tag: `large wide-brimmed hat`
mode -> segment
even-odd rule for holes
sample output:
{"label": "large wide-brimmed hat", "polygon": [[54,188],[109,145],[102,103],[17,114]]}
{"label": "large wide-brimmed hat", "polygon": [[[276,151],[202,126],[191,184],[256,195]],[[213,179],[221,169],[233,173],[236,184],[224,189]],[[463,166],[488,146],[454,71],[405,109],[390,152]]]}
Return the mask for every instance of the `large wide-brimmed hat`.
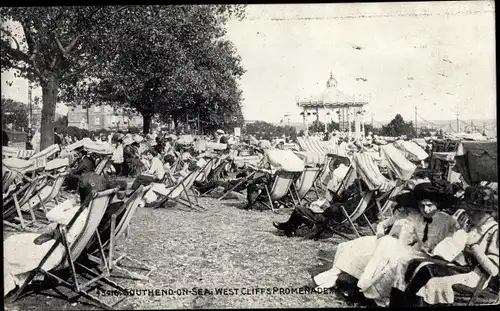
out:
{"label": "large wide-brimmed hat", "polygon": [[446,203],[448,203],[450,199],[449,197],[451,192],[451,196],[453,195],[453,191],[449,192],[438,185],[429,182],[428,182],[418,184],[414,187],[413,191],[409,191],[396,196],[390,199],[396,202],[400,205],[408,207],[417,207],[419,203],[424,200],[429,200],[435,203],[439,207]]}
{"label": "large wide-brimmed hat", "polygon": [[486,212],[494,212],[498,210],[498,193],[492,189],[488,187],[482,186],[471,186],[465,189],[464,200],[462,203],[463,208],[467,210],[476,210]]}

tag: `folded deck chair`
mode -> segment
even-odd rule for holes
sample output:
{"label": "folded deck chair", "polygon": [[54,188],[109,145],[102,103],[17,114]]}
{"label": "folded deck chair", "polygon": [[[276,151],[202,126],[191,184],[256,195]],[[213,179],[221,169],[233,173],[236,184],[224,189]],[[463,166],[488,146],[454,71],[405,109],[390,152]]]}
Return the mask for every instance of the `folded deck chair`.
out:
{"label": "folded deck chair", "polygon": [[[106,309],[111,309],[125,298],[126,289],[109,279],[110,271],[102,247],[97,229],[100,222],[112,197],[119,189],[111,189],[93,194],[88,205],[84,203],[76,213],[67,226],[58,225],[56,229],[60,235],[56,240],[52,247],[41,261],[37,268],[31,272],[25,281],[10,299],[14,302],[38,273],[54,279],[60,284],[68,288],[77,294],[77,296],[83,296],[102,307]],[[100,246],[102,259],[104,264],[104,272],[97,267],[88,267],[78,262],[79,257],[84,251],[91,238],[97,234]],[[87,289],[96,287],[96,282],[100,285],[105,284],[122,293],[123,298],[111,305],[105,302],[98,297],[91,294]],[[88,214],[82,232],[78,235],[73,243],[69,244],[67,237],[67,233],[75,223],[80,215],[88,207]],[[43,267],[57,247],[62,244],[65,249],[64,256],[58,264],[52,269],[48,271]],[[71,276],[71,280],[66,280],[58,276],[56,272],[70,268]],[[84,277],[91,280],[84,283],[78,281],[78,276]]]}
{"label": "folded deck chair", "polygon": [[[123,236],[128,236],[129,225],[133,216],[136,211],[138,206],[144,195],[152,186],[145,187],[141,185],[124,203],[118,211],[111,215],[110,221],[103,226],[102,230],[110,230],[109,240],[102,241],[103,248],[108,259],[108,265],[111,272],[118,271],[130,278],[140,280],[147,280],[154,269],[146,264],[142,262],[132,258],[125,253],[119,253],[116,248],[118,245],[117,241]],[[140,274],[127,269],[125,265],[120,265],[121,262],[126,260],[137,265],[133,267],[134,269],[145,270],[147,274]],[[97,251],[88,255],[89,259],[98,264],[102,264],[102,260],[98,257],[99,249]],[[121,219],[118,221],[118,216]],[[94,243],[98,242],[96,239]]]}
{"label": "folded deck chair", "polygon": [[[282,200],[286,197],[290,190],[291,185],[294,181],[300,172],[292,172],[282,170],[275,172],[274,181],[272,187],[269,189],[268,185],[264,185],[265,194],[260,195],[247,205],[251,208],[257,201],[259,201],[270,209],[276,213],[275,207],[274,203],[278,203],[286,205]],[[294,193],[289,193],[294,203],[296,205],[297,203]],[[265,196],[264,200],[262,200],[262,196]],[[268,205],[265,201],[269,201]]]}

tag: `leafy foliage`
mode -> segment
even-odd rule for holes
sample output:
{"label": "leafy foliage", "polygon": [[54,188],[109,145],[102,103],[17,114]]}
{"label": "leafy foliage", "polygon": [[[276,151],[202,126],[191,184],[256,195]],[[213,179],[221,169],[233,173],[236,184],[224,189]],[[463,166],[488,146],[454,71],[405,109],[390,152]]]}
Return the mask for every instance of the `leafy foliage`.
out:
{"label": "leafy foliage", "polygon": [[2,123],[4,127],[12,123],[12,130],[19,130],[28,129],[29,107],[22,103],[11,99],[1,98],[2,118]]}
{"label": "leafy foliage", "polygon": [[53,130],[52,121],[54,117],[57,99],[60,91],[73,88],[91,71],[97,67],[103,66],[114,54],[114,47],[107,45],[110,39],[123,34],[123,30],[120,26],[120,21],[126,18],[127,7],[121,6],[92,6],[70,7],[63,6],[53,7],[0,7],[0,13],[4,22],[1,27],[2,36],[0,43],[2,51],[1,62],[2,70],[16,69],[16,77],[22,77],[41,86],[43,104],[41,126],[41,149],[53,143]]}
{"label": "leafy foliage", "polygon": [[246,135],[250,135],[254,136],[258,139],[262,139],[271,140],[275,138],[280,138],[284,135],[293,139],[295,139],[297,135],[296,128],[292,126],[278,126],[262,121],[256,121],[258,122],[247,124],[244,128],[244,132]]}
{"label": "leafy foliage", "polygon": [[[78,86],[79,95],[88,102],[105,103],[133,108],[144,116],[144,132],[148,131],[153,115],[158,114],[164,121],[173,120],[177,123],[199,118],[204,127],[214,128],[243,121],[240,106],[241,94],[236,80],[244,73],[240,64],[240,60],[232,43],[223,38],[225,34],[225,24],[231,15],[241,16],[243,8],[239,6],[228,6],[202,5],[200,6],[148,6],[134,7],[128,20],[121,21],[128,32],[117,40],[111,39],[108,44],[115,47],[117,53],[109,65],[93,72],[87,84]],[[76,95],[68,93],[69,98]]]}
{"label": "leafy foliage", "polygon": [[390,136],[395,137],[405,135],[409,137],[416,137],[416,132],[412,122],[405,122],[401,115],[397,114],[394,119],[391,120],[389,124],[383,126],[381,132],[382,135]]}

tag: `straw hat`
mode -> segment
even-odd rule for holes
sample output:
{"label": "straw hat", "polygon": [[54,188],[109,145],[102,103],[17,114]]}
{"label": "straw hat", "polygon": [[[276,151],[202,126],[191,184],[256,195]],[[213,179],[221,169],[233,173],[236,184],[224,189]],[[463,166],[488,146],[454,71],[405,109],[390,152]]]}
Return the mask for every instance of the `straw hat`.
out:
{"label": "straw hat", "polygon": [[224,135],[225,133],[223,130],[219,129],[215,132],[218,134],[220,134]]}

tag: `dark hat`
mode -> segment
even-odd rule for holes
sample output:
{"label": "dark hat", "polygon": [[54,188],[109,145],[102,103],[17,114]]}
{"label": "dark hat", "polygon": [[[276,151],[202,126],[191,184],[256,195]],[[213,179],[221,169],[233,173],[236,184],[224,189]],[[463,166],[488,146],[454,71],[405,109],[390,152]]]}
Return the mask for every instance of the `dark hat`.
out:
{"label": "dark hat", "polygon": [[498,210],[498,194],[492,189],[488,187],[482,186],[471,186],[465,189],[464,200],[462,203],[464,209],[480,210],[486,212],[494,212]]}
{"label": "dark hat", "polygon": [[449,202],[450,192],[453,197],[453,191],[448,192],[445,186],[428,182],[416,185],[412,192],[405,192],[390,199],[396,202],[400,205],[411,207],[417,207],[419,202],[425,200],[429,200],[435,203],[439,206]]}
{"label": "dark hat", "polygon": [[424,183],[420,184],[415,187],[413,192],[415,197],[418,201],[429,200],[434,202],[438,204],[447,203],[450,195],[453,196],[453,189],[451,183],[446,184],[447,182],[445,183],[438,182]]}

